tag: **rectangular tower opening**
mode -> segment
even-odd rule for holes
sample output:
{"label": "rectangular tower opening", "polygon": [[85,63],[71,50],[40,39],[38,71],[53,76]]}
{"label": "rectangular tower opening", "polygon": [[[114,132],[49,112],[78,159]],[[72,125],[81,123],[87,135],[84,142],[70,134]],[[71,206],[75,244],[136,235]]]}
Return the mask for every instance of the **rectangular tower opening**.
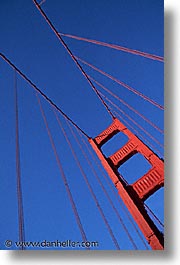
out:
{"label": "rectangular tower opening", "polygon": [[125,145],[128,141],[129,140],[127,136],[122,132],[119,132],[114,136],[106,143],[101,147],[101,149],[103,153],[106,157],[108,157],[113,154]]}
{"label": "rectangular tower opening", "polygon": [[152,166],[142,154],[138,153],[136,153],[119,167],[118,170],[118,171],[124,178],[128,183],[128,184],[132,184],[135,182],[149,171],[152,167]]}

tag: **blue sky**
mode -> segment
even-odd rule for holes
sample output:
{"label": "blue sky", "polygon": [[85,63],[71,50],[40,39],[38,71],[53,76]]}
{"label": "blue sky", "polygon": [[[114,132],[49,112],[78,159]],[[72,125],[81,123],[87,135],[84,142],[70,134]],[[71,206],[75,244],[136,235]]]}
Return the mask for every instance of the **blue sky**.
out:
{"label": "blue sky", "polygon": [[[98,98],[41,16],[32,1],[9,1],[1,1],[0,16],[0,23],[1,35],[0,50],[9,58],[25,73],[90,136],[94,137],[111,124],[111,118]],[[81,236],[75,221],[56,162],[36,99],[34,91],[22,78],[18,77],[18,87],[22,184],[26,240],[70,240],[81,241]],[[147,0],[80,1],[48,0],[41,6],[53,22],[59,32],[67,33],[115,44],[163,56],[163,1]],[[1,153],[0,171],[1,179],[0,192],[1,212],[0,229],[1,227],[0,245],[3,250],[5,239],[18,240],[18,229],[16,187],[15,154],[15,122],[13,82],[14,71],[0,58],[0,109],[1,117],[0,121],[1,135],[0,139]],[[164,80],[163,63],[99,46],[70,39],[63,37],[74,54],[124,82],[163,105],[164,95],[163,78]],[[49,104],[41,99],[56,146],[85,230],[89,240],[99,240],[99,249],[115,249],[114,245],[92,198],[62,134]],[[60,118],[71,140],[79,159],[118,241],[121,249],[134,249],[110,205],[76,143],[73,139],[63,118]],[[163,130],[163,112],[107,78],[84,66],[84,70],[148,118]],[[107,184],[98,168],[94,165],[109,194],[137,244],[139,249],[143,250],[144,246],[120,206],[116,197]],[[148,124],[117,101],[112,100],[155,138],[163,144],[163,136]],[[163,188],[148,200],[147,203],[163,222]],[[122,168],[123,175],[127,175],[128,182],[134,177],[134,168],[139,168],[138,172],[147,170],[147,164],[137,157],[128,168]],[[151,138],[147,138],[160,152],[163,158],[163,149],[153,142]],[[125,139],[119,139],[117,144],[122,145]],[[144,137],[144,133],[139,130]]]}

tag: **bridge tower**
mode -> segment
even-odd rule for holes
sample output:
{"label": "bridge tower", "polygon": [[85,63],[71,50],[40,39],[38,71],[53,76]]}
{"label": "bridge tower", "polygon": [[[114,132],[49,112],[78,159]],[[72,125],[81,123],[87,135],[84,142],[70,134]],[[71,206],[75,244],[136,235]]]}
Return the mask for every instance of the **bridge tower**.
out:
{"label": "bridge tower", "polygon": [[[164,237],[148,214],[146,210],[144,205],[144,201],[161,187],[164,185],[164,162],[146,145],[135,135],[122,123],[116,118],[114,118],[113,122],[110,126],[97,136],[93,139],[89,139],[90,144],[99,158],[104,168],[108,174],[117,189],[120,196],[130,213],[145,237],[148,243],[153,250],[163,250],[164,246]],[[136,153],[143,154],[144,158],[148,160],[152,167],[148,172],[131,185],[126,183],[118,171],[118,168],[129,159]],[[121,148],[116,152],[107,158],[102,152],[101,147],[119,132],[123,132],[128,138],[128,142]]]}

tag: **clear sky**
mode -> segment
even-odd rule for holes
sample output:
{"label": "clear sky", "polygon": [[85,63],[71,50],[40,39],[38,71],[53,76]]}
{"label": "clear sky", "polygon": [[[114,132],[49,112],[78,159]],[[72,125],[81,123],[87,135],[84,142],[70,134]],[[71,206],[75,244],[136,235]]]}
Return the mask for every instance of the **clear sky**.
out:
{"label": "clear sky", "polygon": [[[1,33],[0,50],[20,68],[29,77],[90,136],[94,137],[111,124],[111,118],[100,101],[38,11],[32,1],[26,0],[6,1],[2,0],[0,4],[0,29]],[[29,241],[40,241],[45,239],[49,241],[70,239],[76,241],[82,241],[57,165],[33,89],[23,79],[18,76],[19,121],[20,137],[22,186],[25,226],[25,238]],[[163,42],[163,0],[94,0],[90,1],[70,0],[47,0],[41,5],[60,33],[66,33],[119,45],[157,55],[162,56],[164,51]],[[6,249],[3,242],[7,239],[18,241],[18,228],[16,182],[15,157],[15,125],[14,92],[13,83],[14,71],[0,58],[0,146],[1,150],[0,171],[1,182],[0,189],[0,206],[1,210],[0,227],[0,249]],[[164,80],[163,63],[119,51],[63,37],[74,54],[126,83],[162,105],[164,98]],[[56,146],[88,239],[99,242],[99,249],[116,249],[102,219],[59,127],[49,104],[41,99]],[[69,131],[62,117],[63,125],[71,139],[78,157],[117,239],[121,249],[134,249],[105,195]],[[84,65],[85,70],[98,81],[116,94],[163,130],[163,112],[109,79]],[[125,165],[119,170],[130,184],[141,175],[150,167],[140,157],[136,156],[130,163]],[[137,245],[138,249],[144,249],[144,246],[122,209],[116,197],[107,184],[98,168],[94,165],[98,174]],[[154,137],[163,145],[163,136],[146,122],[101,89],[99,89]],[[147,203],[163,223],[163,188],[148,200]],[[122,116],[156,147],[163,158],[163,149],[130,121],[124,116]],[[119,139],[120,146],[127,141],[123,138]]]}

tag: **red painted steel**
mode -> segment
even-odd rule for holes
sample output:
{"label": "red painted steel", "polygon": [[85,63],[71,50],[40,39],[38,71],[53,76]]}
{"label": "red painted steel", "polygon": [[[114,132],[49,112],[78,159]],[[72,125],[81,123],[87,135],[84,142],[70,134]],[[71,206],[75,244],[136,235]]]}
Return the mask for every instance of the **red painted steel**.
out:
{"label": "red painted steel", "polygon": [[[147,213],[144,207],[143,201],[164,185],[164,164],[162,160],[147,146],[136,136],[122,123],[116,118],[115,118],[110,126],[101,133],[94,139],[88,139],[91,145],[101,161],[103,166],[109,175],[114,184],[118,190],[118,192],[134,219],[138,225],[152,249],[163,250],[164,238],[162,234],[155,225]],[[120,166],[136,153],[140,153],[148,160],[152,167],[147,173],[131,185],[127,185],[119,174],[118,169]],[[121,132],[128,136],[128,142],[119,150],[109,157],[105,157],[101,150],[102,145],[109,141],[116,133]]]}
{"label": "red painted steel", "polygon": [[116,169],[136,153],[142,154],[152,166],[152,167],[148,172],[132,185],[132,187],[138,195],[140,199],[146,199],[153,193],[158,189],[164,185],[164,164],[162,160],[147,146],[136,136],[128,129],[116,118],[115,118],[112,124],[105,130],[99,135],[95,139],[96,144],[100,147],[115,135],[119,132],[123,132],[129,139],[127,143],[120,149],[108,158],[110,162]]}

